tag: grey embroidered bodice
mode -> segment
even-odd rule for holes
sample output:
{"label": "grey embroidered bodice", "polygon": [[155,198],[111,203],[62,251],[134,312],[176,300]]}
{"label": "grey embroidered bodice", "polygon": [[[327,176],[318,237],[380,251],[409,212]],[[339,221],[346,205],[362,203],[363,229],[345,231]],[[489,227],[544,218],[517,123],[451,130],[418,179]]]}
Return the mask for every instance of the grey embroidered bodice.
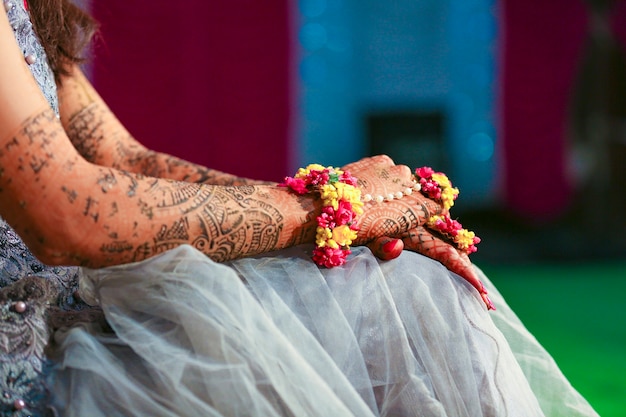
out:
{"label": "grey embroidered bodice", "polygon": [[[56,283],[61,294],[60,304],[71,308],[74,302],[72,295],[77,285],[77,267],[49,267],[44,265],[33,256],[19,237],[4,220],[0,218],[0,286],[4,287],[25,276],[34,275],[48,279]],[[58,100],[56,86],[53,73],[48,65],[45,52],[36,36],[28,13],[24,6],[22,0],[3,0],[4,6],[9,18],[9,22],[14,30],[16,39],[33,74],[42,91],[53,109],[58,114]]]}
{"label": "grey embroidered bodice", "polygon": [[[57,414],[48,406],[50,400],[45,381],[45,376],[48,363],[44,355],[44,349],[48,341],[49,333],[46,321],[50,307],[65,310],[80,309],[80,303],[74,296],[78,286],[78,267],[49,267],[38,261],[28,249],[20,238],[6,222],[0,219],[0,416],[51,416]],[[51,106],[58,115],[58,100],[54,76],[47,62],[45,51],[36,37],[29,15],[22,0],[2,0],[16,39],[34,77]]]}
{"label": "grey embroidered bodice", "polygon": [[44,95],[50,104],[53,110],[58,114],[58,101],[55,81],[53,72],[48,65],[44,49],[35,35],[29,15],[25,8],[22,0],[3,0],[4,7],[7,13],[11,27],[13,28],[16,39],[32,72]]}

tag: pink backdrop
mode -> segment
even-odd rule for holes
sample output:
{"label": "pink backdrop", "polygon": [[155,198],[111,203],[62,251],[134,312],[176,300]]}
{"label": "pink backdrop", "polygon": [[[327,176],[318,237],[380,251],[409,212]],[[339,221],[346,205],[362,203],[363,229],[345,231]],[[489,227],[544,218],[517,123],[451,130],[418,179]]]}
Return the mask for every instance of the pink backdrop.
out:
{"label": "pink backdrop", "polygon": [[507,206],[521,215],[543,220],[560,214],[571,198],[572,186],[566,175],[566,147],[567,112],[578,62],[581,58],[582,46],[586,32],[586,10],[581,0],[504,0],[502,25],[504,33],[503,48],[501,139],[503,155],[504,195]]}
{"label": "pink backdrop", "polygon": [[[501,128],[500,132],[504,199],[507,207],[523,217],[538,221],[551,220],[564,213],[573,197],[573,184],[568,175],[567,165],[568,143],[568,113],[578,70],[581,64],[588,28],[588,9],[584,0],[504,0],[502,22],[503,35],[502,52],[503,71],[502,75]],[[610,14],[614,34],[622,45],[626,45],[626,1],[620,0]]]}
{"label": "pink backdrop", "polygon": [[249,177],[278,180],[288,173],[290,102],[290,59],[288,0],[261,1],[253,0],[191,0],[180,2],[153,0],[149,2],[134,0],[104,0],[93,2],[92,11],[101,24],[104,43],[97,49],[93,73],[94,84],[118,116],[138,139],[148,146],[214,168]]}

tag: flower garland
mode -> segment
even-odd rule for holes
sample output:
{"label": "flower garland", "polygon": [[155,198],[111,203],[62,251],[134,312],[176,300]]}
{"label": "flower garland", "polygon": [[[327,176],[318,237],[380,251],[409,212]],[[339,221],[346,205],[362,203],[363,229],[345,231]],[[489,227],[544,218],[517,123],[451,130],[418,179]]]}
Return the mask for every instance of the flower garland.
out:
{"label": "flower garland", "polygon": [[464,229],[459,221],[451,219],[447,213],[453,205],[459,194],[458,188],[453,187],[451,182],[446,175],[440,172],[435,172],[431,167],[422,167],[415,170],[416,181],[421,185],[421,192],[426,196],[435,200],[440,201],[446,214],[431,216],[427,222],[427,226],[455,244],[459,250],[469,254],[477,251],[476,246],[481,240],[474,232]]}
{"label": "flower garland", "polygon": [[452,207],[459,194],[458,188],[452,187],[451,182],[446,175],[440,172],[435,172],[431,167],[423,167],[415,169],[415,174],[420,185],[423,194],[435,200],[439,200],[443,205],[444,210],[447,211]]}
{"label": "flower garland", "polygon": [[[348,255],[351,253],[350,246],[357,236],[356,217],[363,213],[363,203],[360,190],[357,186],[357,180],[346,171],[317,164],[311,164],[304,168],[300,168],[293,177],[288,177],[280,184],[301,195],[319,191],[323,206],[321,214],[317,216],[316,243],[312,258],[316,264],[329,268],[344,264]],[[451,219],[448,213],[460,193],[453,185],[446,175],[429,167],[422,167],[415,170],[415,191],[421,191],[423,195],[441,203],[443,208],[444,214],[430,216],[425,225],[453,244],[460,250],[468,254],[476,252],[476,246],[481,240],[474,232],[464,229],[459,221]],[[409,187],[404,193],[400,192],[395,195],[373,197],[368,195],[364,196],[363,201],[373,200],[379,203],[412,194]]]}
{"label": "flower garland", "polygon": [[350,246],[357,235],[358,228],[355,220],[363,211],[360,190],[357,186],[357,180],[348,173],[337,168],[327,167],[317,164],[312,164],[304,168],[300,168],[294,177],[286,177],[281,186],[285,186],[300,195],[312,192],[319,192],[323,203],[322,213],[317,217],[316,244],[312,258],[316,264],[329,268],[344,264],[348,255],[351,253]]}

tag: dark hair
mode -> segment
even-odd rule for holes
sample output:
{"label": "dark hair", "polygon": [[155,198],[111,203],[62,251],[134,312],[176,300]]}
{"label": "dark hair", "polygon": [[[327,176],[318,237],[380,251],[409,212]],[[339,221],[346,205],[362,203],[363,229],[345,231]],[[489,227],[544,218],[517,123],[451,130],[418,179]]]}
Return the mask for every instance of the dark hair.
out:
{"label": "dark hair", "polygon": [[76,5],[70,0],[27,0],[33,26],[45,50],[50,65],[58,84],[62,75],[68,75],[71,64],[80,63],[85,60],[84,52],[97,30],[97,23],[90,15]]}

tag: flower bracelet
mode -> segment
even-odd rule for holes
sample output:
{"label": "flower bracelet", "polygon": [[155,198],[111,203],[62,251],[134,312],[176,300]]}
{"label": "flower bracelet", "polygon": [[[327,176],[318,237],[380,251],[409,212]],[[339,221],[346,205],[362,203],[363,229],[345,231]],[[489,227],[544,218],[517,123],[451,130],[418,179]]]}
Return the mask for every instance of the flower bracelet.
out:
{"label": "flower bracelet", "polygon": [[445,240],[452,243],[460,250],[468,254],[478,251],[476,246],[481,240],[474,232],[464,229],[461,223],[450,218],[449,211],[453,205],[459,194],[458,188],[453,187],[451,182],[446,175],[440,172],[435,172],[431,167],[422,167],[415,170],[415,178],[420,185],[422,194],[432,199],[441,203],[446,214],[431,216],[428,220],[426,226],[440,235]]}
{"label": "flower bracelet", "polygon": [[[357,185],[357,180],[346,171],[317,164],[311,164],[304,168],[300,168],[293,177],[288,177],[280,184],[301,195],[313,192],[319,192],[323,203],[322,213],[317,216],[316,243],[312,258],[315,263],[328,268],[343,265],[351,252],[350,246],[357,236],[356,217],[363,213],[363,202],[374,201],[378,203],[398,199],[415,191],[420,191],[426,196],[441,203],[446,213],[453,204],[459,193],[458,189],[453,187],[447,176],[428,167],[415,169],[414,187],[384,196],[373,196],[366,194],[361,199],[361,192]],[[431,216],[427,221],[426,226],[457,247],[468,254],[476,251],[476,245],[481,241],[474,233],[463,228],[459,222],[450,218],[448,214]]]}
{"label": "flower bracelet", "polygon": [[351,253],[350,246],[357,235],[358,228],[355,220],[363,211],[360,190],[357,186],[357,180],[348,173],[336,168],[326,167],[316,164],[312,164],[304,168],[300,168],[294,177],[286,177],[283,185],[300,195],[312,192],[319,192],[323,203],[322,213],[317,216],[316,243],[312,258],[316,264],[329,268],[344,264],[348,255]]}

